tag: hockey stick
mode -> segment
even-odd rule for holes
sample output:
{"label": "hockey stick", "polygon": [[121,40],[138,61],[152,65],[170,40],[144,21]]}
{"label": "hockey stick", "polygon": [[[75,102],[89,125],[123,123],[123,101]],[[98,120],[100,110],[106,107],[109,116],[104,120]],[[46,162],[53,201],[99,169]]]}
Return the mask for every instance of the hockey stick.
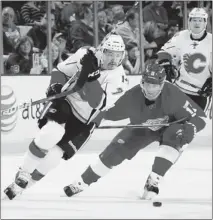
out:
{"label": "hockey stick", "polygon": [[46,102],[49,102],[55,99],[58,99],[68,95],[72,93],[72,89],[70,90],[64,91],[74,82],[73,79],[77,73],[76,73],[66,82],[62,88],[62,92],[53,96],[48,97],[38,100],[31,102],[23,103],[14,107],[8,109],[2,110],[1,111],[1,116],[10,115],[17,111],[17,110],[25,108],[39,104]]}
{"label": "hockey stick", "polygon": [[185,117],[183,118],[172,122],[166,123],[150,124],[146,123],[131,125],[132,124],[124,125],[119,125],[103,126],[97,127],[97,129],[111,129],[115,128],[113,129],[126,128],[145,128],[149,127],[162,126],[170,126],[170,125],[184,121],[188,119],[189,118]]}

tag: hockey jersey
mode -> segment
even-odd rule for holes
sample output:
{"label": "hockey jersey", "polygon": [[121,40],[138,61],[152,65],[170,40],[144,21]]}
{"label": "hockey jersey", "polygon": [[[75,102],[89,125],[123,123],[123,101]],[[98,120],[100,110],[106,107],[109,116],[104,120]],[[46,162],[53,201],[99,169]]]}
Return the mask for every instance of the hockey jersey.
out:
{"label": "hockey jersey", "polygon": [[178,80],[174,83],[184,92],[188,94],[197,95],[199,90],[201,89],[207,78],[211,77],[212,59],[211,61],[212,51],[212,34],[207,33],[199,40],[192,40],[189,30],[183,30],[177,34],[164,45],[161,49],[166,51],[172,55],[175,66],[180,65],[180,76]]}
{"label": "hockey jersey", "polygon": [[[199,120],[197,120],[197,117],[206,117],[205,114],[199,106],[195,103],[186,95],[175,86],[168,82],[166,82],[160,95],[155,101],[147,105],[147,101],[141,89],[140,85],[138,85],[129,90],[120,98],[116,102],[114,107],[105,112],[104,118],[108,120],[116,121],[125,119],[129,118],[131,124],[139,124],[144,123],[153,124],[157,124],[170,122],[184,118],[193,119],[193,122],[196,126],[198,131],[203,128],[204,120],[201,125]],[[149,128],[154,131],[158,130],[163,126],[150,126]]]}
{"label": "hockey jersey", "polygon": [[[124,69],[122,65],[119,65],[116,69],[112,70],[99,70],[89,75],[94,75],[99,74],[99,77],[95,80],[89,81],[84,84],[83,88],[76,92],[67,96],[66,98],[72,108],[74,115],[80,120],[85,123],[88,123],[96,117],[99,112],[107,108],[110,108],[118,98],[120,94],[126,90],[126,78]],[[58,64],[57,69],[54,70],[64,74],[68,78],[73,77],[73,82],[77,79],[81,71],[81,66],[80,61],[82,57],[86,54],[87,50],[86,48],[82,48],[63,62]]]}

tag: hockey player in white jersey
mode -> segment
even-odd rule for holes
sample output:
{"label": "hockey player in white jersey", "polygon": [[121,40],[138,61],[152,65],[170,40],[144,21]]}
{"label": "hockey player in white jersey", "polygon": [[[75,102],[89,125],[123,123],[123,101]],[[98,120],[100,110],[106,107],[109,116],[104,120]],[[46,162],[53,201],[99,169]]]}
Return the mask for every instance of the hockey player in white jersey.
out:
{"label": "hockey player in white jersey", "polygon": [[174,84],[179,87],[182,91],[195,101],[202,109],[206,111],[211,101],[212,93],[212,34],[207,32],[206,30],[208,15],[203,8],[195,8],[189,13],[188,22],[188,30],[183,30],[178,33],[163,46],[159,52],[159,54],[167,52],[171,57],[173,63],[179,71],[179,75],[175,81]]}
{"label": "hockey player in white jersey", "polygon": [[121,64],[125,54],[125,46],[122,38],[118,35],[111,33],[104,38],[98,48],[81,48],[76,53],[60,64],[52,72],[50,85],[47,90],[47,97],[61,92],[62,86],[72,77],[74,80],[69,88],[73,92],[64,98],[54,100],[50,107],[46,107],[39,122],[39,126],[40,130],[36,136],[30,144],[22,165],[16,175],[14,182],[3,191],[7,196],[11,200],[23,192],[22,191],[41,179],[51,170],[57,166],[62,158],[66,160],[71,158],[89,139],[96,125],[92,121],[100,112],[112,106],[116,100],[115,95],[125,90],[125,73]]}

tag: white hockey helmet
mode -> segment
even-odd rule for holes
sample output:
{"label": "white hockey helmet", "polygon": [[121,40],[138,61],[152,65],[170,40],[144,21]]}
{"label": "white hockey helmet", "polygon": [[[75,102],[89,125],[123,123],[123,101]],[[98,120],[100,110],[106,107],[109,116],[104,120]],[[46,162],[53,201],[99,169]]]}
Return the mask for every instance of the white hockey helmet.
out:
{"label": "white hockey helmet", "polygon": [[103,50],[106,49],[114,51],[119,51],[123,52],[125,50],[125,46],[122,38],[120,35],[112,34],[110,34],[110,35],[106,37],[106,38],[102,43],[101,45],[100,45]]}
{"label": "white hockey helmet", "polygon": [[[207,23],[208,15],[205,10],[206,9],[200,8],[193,8],[189,14],[188,21],[188,27],[192,34],[193,35],[198,37],[201,36],[201,38],[203,34],[206,29]],[[198,34],[192,26],[191,28],[191,19],[194,18],[203,18],[204,20],[204,25],[199,33]]]}
{"label": "white hockey helmet", "polygon": [[107,34],[104,38],[100,44],[97,48],[97,52],[99,55],[101,63],[103,63],[103,58],[105,50],[115,51],[119,52],[123,52],[121,59],[119,63],[119,65],[121,64],[125,56],[125,45],[123,40],[121,36],[111,32],[112,33]]}

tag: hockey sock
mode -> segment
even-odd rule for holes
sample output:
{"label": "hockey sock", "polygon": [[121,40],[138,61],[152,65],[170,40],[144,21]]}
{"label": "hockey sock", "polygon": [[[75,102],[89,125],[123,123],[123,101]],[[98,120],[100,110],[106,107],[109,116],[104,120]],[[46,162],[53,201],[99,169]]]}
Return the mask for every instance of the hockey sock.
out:
{"label": "hockey sock", "polygon": [[84,182],[85,183],[89,185],[94,182],[98,181],[98,179],[102,177],[108,173],[111,169],[106,166],[101,160],[99,156],[98,156],[94,162],[94,163],[90,165],[87,169],[82,175],[83,176],[81,176]]}
{"label": "hockey sock", "polygon": [[88,185],[93,184],[91,183],[97,182],[100,177],[101,179],[101,176],[97,175],[92,169],[90,165],[81,176],[83,181]]}
{"label": "hockey sock", "polygon": [[180,155],[179,151],[172,147],[164,145],[162,145],[159,150],[156,156],[152,167],[152,171],[157,174],[161,176],[164,176],[166,173],[171,167],[175,162],[179,156]]}
{"label": "hockey sock", "polygon": [[164,176],[165,174],[170,168],[173,164],[171,162],[164,158],[159,157],[155,157],[155,158],[152,168],[152,172],[153,172],[161,176]]}
{"label": "hockey sock", "polygon": [[60,147],[56,146],[54,148],[50,149],[47,155],[46,156],[37,167],[33,172],[31,175],[33,180],[38,181],[44,177],[48,172],[52,170],[58,166],[60,162],[64,152],[63,151]]}
{"label": "hockey sock", "polygon": [[46,156],[46,154],[40,150],[37,146],[34,141],[32,141],[29,146],[29,149],[25,155],[24,160],[22,167],[22,169],[30,173],[32,173],[34,170],[45,156]]}
{"label": "hockey sock", "polygon": [[65,131],[64,127],[53,121],[48,121],[46,125],[42,127],[35,139],[30,143],[28,151],[25,155],[25,156],[22,168],[24,170],[27,172],[32,173],[37,167],[46,155],[50,149],[51,149],[60,141],[63,136]]}

